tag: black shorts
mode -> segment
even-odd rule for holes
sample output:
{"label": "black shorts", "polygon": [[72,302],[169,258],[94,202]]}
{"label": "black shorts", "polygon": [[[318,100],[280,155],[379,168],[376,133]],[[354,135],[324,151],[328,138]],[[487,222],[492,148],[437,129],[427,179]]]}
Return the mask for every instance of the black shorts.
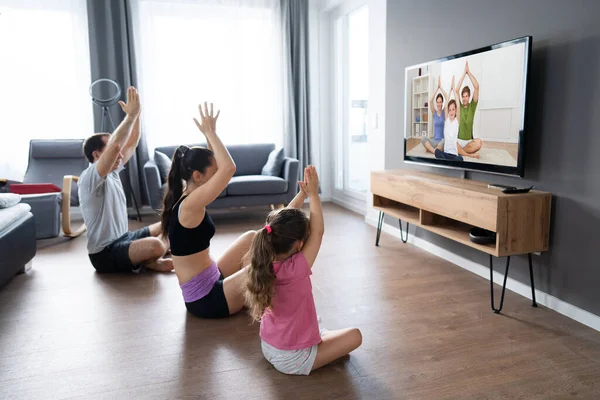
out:
{"label": "black shorts", "polygon": [[228,317],[230,314],[223,287],[223,276],[222,273],[219,279],[207,295],[193,302],[185,303],[188,312],[197,317],[204,318],[221,318]]}
{"label": "black shorts", "polygon": [[145,238],[150,236],[150,231],[148,226],[133,232],[128,232],[113,242],[98,253],[88,255],[90,260],[97,272],[104,273],[138,273],[142,270],[140,265],[133,265],[129,257],[129,248],[132,242],[139,239]]}

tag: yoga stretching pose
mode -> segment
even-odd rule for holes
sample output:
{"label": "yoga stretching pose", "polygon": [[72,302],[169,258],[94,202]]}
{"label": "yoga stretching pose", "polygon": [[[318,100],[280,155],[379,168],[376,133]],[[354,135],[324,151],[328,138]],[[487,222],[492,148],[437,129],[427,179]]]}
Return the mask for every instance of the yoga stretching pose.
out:
{"label": "yoga stretching pose", "polygon": [[[444,111],[446,118],[444,125],[444,140],[439,143],[435,150],[435,154],[436,158],[442,159],[463,161],[462,157],[458,155],[457,140],[460,113],[455,100],[448,97],[448,101],[446,104]],[[455,79],[453,75],[450,90],[450,94],[454,94],[454,83]]]}
{"label": "yoga stretching pose", "polygon": [[206,209],[226,187],[237,168],[229,153],[216,133],[216,124],[220,112],[213,114],[213,105],[207,106],[205,102],[203,107],[199,106],[201,120],[193,119],[206,139],[209,148],[180,146],[173,155],[172,164],[168,176],[168,188],[165,194],[161,219],[163,235],[169,237],[174,268],[180,284],[187,311],[196,316],[206,318],[217,318],[229,316],[241,310],[244,304],[243,286],[243,259],[249,248],[256,232],[248,231],[235,241],[216,263],[212,258],[209,251],[211,238],[215,235],[215,227]]}
{"label": "yoga stretching pose", "polygon": [[140,138],[139,120],[140,108],[139,96],[135,88],[129,87],[127,94],[127,103],[119,102],[126,115],[124,119],[112,135],[105,133],[96,134],[86,139],[83,146],[84,154],[91,164],[81,175],[78,184],[78,191],[83,218],[87,227],[88,251],[91,263],[98,272],[140,272],[143,267],[153,270],[167,272],[173,270],[172,261],[164,256],[168,248],[168,241],[160,236],[160,223],[132,232],[128,232],[128,222],[126,198],[122,184],[118,174],[134,153]]}
{"label": "yoga stretching pose", "polygon": [[474,154],[481,149],[483,144],[482,140],[478,138],[476,139],[473,138],[473,125],[475,112],[478,104],[479,96],[479,84],[476,78],[471,72],[469,68],[468,61],[466,61],[464,72],[457,86],[457,91],[461,86],[467,74],[473,85],[474,89],[472,100],[470,99],[471,91],[470,87],[468,86],[463,87],[461,93],[462,105],[462,109],[459,127],[458,137],[459,145],[463,148],[465,153],[471,157],[479,158],[479,156],[474,156]]}
{"label": "yoga stretching pose", "polygon": [[[287,208],[271,212],[267,219],[267,225],[256,234],[251,249],[251,262],[247,269],[246,297],[252,318],[261,322],[260,331],[263,355],[278,371],[288,374],[305,375],[349,353],[362,344],[362,334],[356,327],[331,332],[320,328],[315,308],[310,277],[312,268],[320,248],[324,231],[324,221],[318,190],[318,177],[314,167],[310,166],[305,169],[305,182],[300,182],[301,190],[296,199]],[[307,194],[310,202],[310,220],[300,208]]]}
{"label": "yoga stretching pose", "polygon": [[[461,108],[457,106],[456,100],[450,99],[445,108],[445,113],[447,116],[444,127],[444,140],[441,141],[436,148],[434,153],[437,158],[458,161],[464,161],[464,156],[479,158],[479,154],[475,153],[471,154],[467,153],[461,146],[458,137],[459,123],[461,116]],[[457,99],[459,96],[458,89],[454,87],[455,78],[453,75],[450,90],[450,98],[453,93]]]}
{"label": "yoga stretching pose", "polygon": [[[444,99],[448,99],[448,95],[443,89],[441,85],[441,78],[438,76],[438,85],[436,89],[433,93],[429,102],[429,105],[433,116],[434,126],[434,138],[428,138],[426,137],[422,139],[422,143],[428,152],[435,153],[435,149],[444,138],[444,125],[447,113],[446,113],[444,105]],[[435,109],[433,104],[434,96],[436,104]],[[438,93],[439,90],[443,93]]]}

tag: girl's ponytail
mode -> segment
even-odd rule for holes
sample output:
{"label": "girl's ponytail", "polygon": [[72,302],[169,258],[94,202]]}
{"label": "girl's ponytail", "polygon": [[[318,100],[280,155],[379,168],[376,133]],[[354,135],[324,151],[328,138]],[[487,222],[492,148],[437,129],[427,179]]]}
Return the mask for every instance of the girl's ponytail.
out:
{"label": "girl's ponytail", "polygon": [[251,317],[256,321],[260,321],[266,309],[271,306],[275,282],[276,278],[273,267],[273,263],[275,256],[272,244],[270,242],[269,233],[267,228],[263,228],[254,237],[250,252],[251,261],[246,282],[246,303],[248,304]]}

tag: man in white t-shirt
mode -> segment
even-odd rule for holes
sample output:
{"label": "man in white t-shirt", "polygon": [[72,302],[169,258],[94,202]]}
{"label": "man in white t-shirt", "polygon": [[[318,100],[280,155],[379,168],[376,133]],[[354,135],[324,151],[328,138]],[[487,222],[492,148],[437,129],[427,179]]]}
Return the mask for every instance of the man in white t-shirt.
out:
{"label": "man in white t-shirt", "polygon": [[84,143],[84,154],[91,164],[80,176],[78,183],[78,191],[83,218],[87,227],[88,251],[91,263],[98,272],[138,272],[144,267],[153,270],[167,272],[173,269],[172,259],[164,258],[168,248],[168,242],[160,237],[160,222],[133,232],[128,232],[128,221],[126,199],[119,173],[130,158],[138,145],[140,136],[139,123],[140,105],[139,96],[135,88],[129,87],[127,95],[127,103],[118,102],[127,116],[112,134],[102,133],[91,136]]}

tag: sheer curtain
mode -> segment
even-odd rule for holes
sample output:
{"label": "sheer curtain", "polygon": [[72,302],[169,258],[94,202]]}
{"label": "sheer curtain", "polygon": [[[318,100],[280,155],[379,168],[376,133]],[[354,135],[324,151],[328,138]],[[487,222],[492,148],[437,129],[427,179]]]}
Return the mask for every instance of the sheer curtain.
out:
{"label": "sheer curtain", "polygon": [[85,0],[0,0],[0,177],[21,180],[26,170],[30,139],[44,139],[85,138],[93,132],[92,104],[88,91],[90,80],[89,36],[87,25],[86,4]]}
{"label": "sheer curtain", "polygon": [[221,110],[218,132],[225,144],[267,142],[282,146],[284,124],[283,115],[281,33],[278,0],[138,0],[135,20],[139,34],[139,59],[140,89],[145,131],[150,152],[157,146],[203,142],[204,138],[191,119],[198,115],[197,105],[202,101],[212,102]]}

